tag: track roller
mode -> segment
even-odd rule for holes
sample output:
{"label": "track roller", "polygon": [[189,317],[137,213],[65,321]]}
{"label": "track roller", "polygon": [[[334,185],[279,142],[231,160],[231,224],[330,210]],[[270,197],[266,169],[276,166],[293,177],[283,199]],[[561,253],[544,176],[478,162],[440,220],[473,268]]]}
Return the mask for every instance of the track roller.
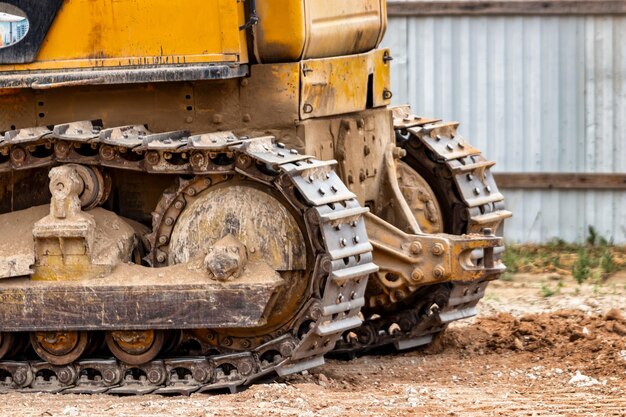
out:
{"label": "track roller", "polygon": [[66,365],[75,361],[83,355],[89,343],[89,336],[87,332],[81,331],[51,331],[47,332],[39,331],[30,334],[30,340],[34,350],[41,359],[54,365]]}
{"label": "track roller", "polygon": [[159,353],[163,347],[165,339],[165,334],[163,331],[149,330],[141,330],[137,331],[117,331],[107,332],[105,337],[106,343],[111,352],[116,358],[125,363],[132,365],[139,365],[144,364],[154,359]]}

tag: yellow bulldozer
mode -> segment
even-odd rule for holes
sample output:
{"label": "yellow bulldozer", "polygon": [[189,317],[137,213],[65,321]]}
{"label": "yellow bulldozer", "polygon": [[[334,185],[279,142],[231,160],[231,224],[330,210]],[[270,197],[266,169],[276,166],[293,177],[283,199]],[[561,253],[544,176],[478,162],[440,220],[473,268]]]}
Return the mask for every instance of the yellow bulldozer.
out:
{"label": "yellow bulldozer", "polygon": [[473,315],[488,283],[505,271],[500,261],[502,220],[510,216],[491,174],[489,162],[457,132],[457,124],[413,114],[408,106],[390,107],[390,50],[378,48],[387,26],[386,0],[0,0],[0,26],[4,15],[12,30],[0,49],[0,390],[86,393],[163,394],[234,390],[258,380],[299,372],[322,364],[328,352],[358,353],[391,343],[400,350],[431,343],[452,321]]}

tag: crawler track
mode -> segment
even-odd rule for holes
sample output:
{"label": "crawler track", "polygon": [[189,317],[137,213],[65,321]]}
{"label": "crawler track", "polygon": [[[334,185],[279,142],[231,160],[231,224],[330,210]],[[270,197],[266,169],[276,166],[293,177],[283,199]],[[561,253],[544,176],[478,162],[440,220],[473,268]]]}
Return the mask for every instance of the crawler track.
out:
{"label": "crawler track", "polygon": [[[167,394],[187,394],[198,391],[235,390],[256,380],[276,374],[285,375],[323,364],[323,354],[331,350],[342,333],[361,324],[359,314],[369,274],[376,271],[362,216],[365,211],[331,168],[334,162],[320,161],[273,143],[270,137],[249,139],[224,133],[190,136],[188,132],[151,133],[142,125],[107,128],[97,121],[71,123],[47,128],[24,129],[8,132],[0,140],[0,173],[70,163],[164,174],[203,176],[218,175],[230,177],[241,176],[274,188],[300,213],[306,224],[315,259],[307,302],[289,323],[265,336],[266,343],[236,351],[228,346],[218,346],[214,354],[191,356],[180,351],[139,366],[131,366],[114,359],[84,358],[65,366],[55,366],[45,362],[28,360],[0,361],[0,391],[136,394],[156,393]],[[164,265],[166,245],[156,240],[154,234],[148,238],[150,246],[147,258],[155,267]],[[157,214],[153,219],[154,231],[164,227],[165,220]],[[198,191],[188,187],[184,190],[189,196]]]}
{"label": "crawler track", "polygon": [[[484,233],[484,229],[489,229],[501,236],[504,220],[512,215],[504,206],[504,198],[499,192],[490,170],[495,163],[487,160],[457,133],[458,123],[451,123],[409,115],[399,108],[394,113],[394,122],[397,138],[397,145],[405,149],[407,153],[403,160],[424,178],[434,190],[444,215],[445,232],[460,235],[468,233]],[[357,354],[382,346],[392,344],[399,350],[428,344],[453,321],[476,315],[476,304],[484,295],[488,280],[476,282],[451,282],[418,288],[409,299],[380,308],[371,305],[364,308],[365,321],[357,330],[347,332],[337,346],[335,352],[341,354]]]}

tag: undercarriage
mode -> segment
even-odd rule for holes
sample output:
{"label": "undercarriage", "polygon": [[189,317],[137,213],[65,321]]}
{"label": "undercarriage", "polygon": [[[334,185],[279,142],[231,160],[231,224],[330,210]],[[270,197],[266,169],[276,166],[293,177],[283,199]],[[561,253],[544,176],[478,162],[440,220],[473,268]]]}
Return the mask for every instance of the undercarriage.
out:
{"label": "undercarriage", "polygon": [[[396,144],[385,149],[380,200],[368,200],[364,208],[333,168],[335,161],[316,160],[269,137],[246,138],[227,131],[195,135],[182,131],[152,133],[145,124],[106,128],[100,120],[8,131],[0,145],[0,174],[17,178],[29,172],[36,178],[47,172],[48,188],[32,194],[50,202],[0,215],[7,232],[1,240],[0,267],[2,388],[51,392],[140,394],[145,393],[184,393],[237,388],[270,375],[284,375],[317,366],[330,351],[355,354],[389,343],[401,349],[427,344],[452,321],[471,316],[488,283],[505,269],[498,259],[502,244],[497,232],[508,215],[488,170],[491,165],[474,148],[457,138],[457,151],[447,155],[457,126],[410,115],[407,108],[395,109]],[[129,172],[165,185],[148,224],[116,214],[116,185]]]}

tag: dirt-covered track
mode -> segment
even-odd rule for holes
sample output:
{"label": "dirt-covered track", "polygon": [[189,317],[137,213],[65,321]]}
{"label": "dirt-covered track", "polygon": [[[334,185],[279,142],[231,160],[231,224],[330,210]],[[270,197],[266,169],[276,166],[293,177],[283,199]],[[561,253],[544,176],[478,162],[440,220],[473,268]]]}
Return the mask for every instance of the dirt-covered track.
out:
{"label": "dirt-covered track", "polygon": [[[547,277],[524,277],[489,287],[485,302],[479,305],[479,318],[454,324],[445,335],[443,352],[427,353],[422,350],[400,353],[368,355],[350,361],[330,360],[321,368],[264,385],[256,385],[245,391],[231,395],[193,394],[189,397],[167,397],[155,395],[132,397],[62,395],[9,393],[1,397],[0,415],[37,416],[119,415],[129,416],[158,415],[217,416],[459,416],[625,416],[626,356],[625,310],[618,308],[626,294],[626,276],[613,278],[599,286],[575,284],[566,279],[562,294],[547,298],[541,296],[540,285]],[[518,296],[505,298],[513,289]],[[534,314],[519,313],[526,309]]]}

